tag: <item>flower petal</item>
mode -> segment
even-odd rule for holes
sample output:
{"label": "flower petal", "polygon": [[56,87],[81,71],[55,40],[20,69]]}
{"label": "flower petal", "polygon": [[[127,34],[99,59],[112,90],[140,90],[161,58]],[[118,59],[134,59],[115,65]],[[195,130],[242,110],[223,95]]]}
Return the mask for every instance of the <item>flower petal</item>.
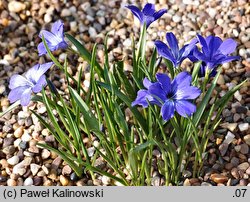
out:
{"label": "flower petal", "polygon": [[215,54],[222,43],[222,40],[218,37],[214,36],[210,35],[212,36],[208,36],[206,39],[208,45],[210,50],[210,57],[212,60],[213,55]]}
{"label": "flower petal", "polygon": [[153,83],[149,88],[148,91],[150,95],[160,102],[164,102],[166,99],[166,94],[161,85],[159,82],[155,82],[157,83]]}
{"label": "flower petal", "polygon": [[11,76],[9,84],[9,88],[12,89],[22,86],[30,86],[31,84],[25,77],[21,75],[16,74],[12,76]]}
{"label": "flower petal", "polygon": [[176,60],[169,49],[167,45],[161,41],[157,40],[156,42],[155,40],[155,44],[158,54],[163,57],[169,60],[173,63],[174,66],[176,66]]}
{"label": "flower petal", "polygon": [[47,62],[49,63],[39,64],[38,64],[34,66],[29,70],[28,70],[26,74],[25,73],[26,78],[34,84],[36,84],[42,75],[44,75],[48,69],[52,66],[53,62]]}
{"label": "flower petal", "polygon": [[164,104],[161,109],[161,114],[164,120],[167,121],[173,117],[174,116],[174,112],[175,108],[174,107],[174,103],[172,101],[168,100],[164,103]]}
{"label": "flower petal", "polygon": [[142,89],[144,90],[139,90],[137,93],[137,95],[136,100],[132,102],[131,106],[140,105],[144,107],[144,108],[148,106],[148,101],[147,103],[146,96],[147,96],[149,95],[147,91],[147,90]]}
{"label": "flower petal", "polygon": [[61,42],[61,38],[59,37],[58,37],[52,33],[46,30],[42,30],[39,35],[40,38],[42,38],[42,34],[46,40],[47,43],[48,41],[48,46],[50,47],[51,45],[51,47],[55,46]]}
{"label": "flower petal", "polygon": [[161,86],[167,95],[170,91],[171,89],[171,81],[169,77],[165,74],[159,73],[157,73],[156,76],[157,79],[161,85]]}
{"label": "flower petal", "polygon": [[222,58],[216,62],[219,64],[223,64],[234,60],[240,60],[240,56],[228,56],[223,58]]}
{"label": "flower petal", "polygon": [[21,96],[21,102],[20,102],[22,106],[27,106],[29,104],[31,97],[31,92],[32,94],[31,88],[27,88],[23,93]]}
{"label": "flower petal", "polygon": [[149,79],[145,78],[144,77],[143,83],[144,87],[148,89],[150,85],[151,87],[152,83]]}
{"label": "flower petal", "polygon": [[198,34],[197,37],[202,47],[202,50],[205,55],[209,55],[210,51],[209,52],[208,46],[206,41],[202,36]]}
{"label": "flower petal", "polygon": [[233,39],[229,38],[230,39],[227,39],[222,43],[218,49],[218,51],[219,51],[223,54],[225,55],[233,53],[235,51],[237,44]]}
{"label": "flower petal", "polygon": [[163,9],[159,10],[159,11],[154,13],[154,15],[153,13],[154,21],[160,18],[163,14],[167,12],[167,9]]}
{"label": "flower petal", "polygon": [[143,21],[143,15],[139,8],[133,5],[127,5],[129,6],[124,6],[129,9],[130,9],[134,16],[138,18],[141,24],[145,23]]}
{"label": "flower petal", "polygon": [[178,58],[179,54],[179,49],[178,42],[175,36],[172,32],[170,32],[166,34],[166,38],[169,45],[169,47],[173,54],[176,60]]}
{"label": "flower petal", "polygon": [[47,83],[45,75],[42,75],[39,80],[38,80],[36,84],[32,89],[33,92],[36,93],[40,92],[42,89],[44,85],[45,87]]}
{"label": "flower petal", "polygon": [[147,3],[144,7],[142,11],[142,12],[144,15],[153,16],[153,15],[155,12],[155,5],[150,3]]}
{"label": "flower petal", "polygon": [[190,86],[192,79],[191,75],[187,72],[185,71],[180,73],[179,73],[172,82],[171,86],[173,91],[176,92],[178,88],[181,88],[186,86]]}
{"label": "flower petal", "polygon": [[196,106],[188,101],[184,100],[177,100],[175,103],[175,108],[178,113],[179,114],[184,117],[191,116],[196,110]]}
{"label": "flower petal", "polygon": [[42,41],[40,44],[39,42],[38,48],[37,46],[39,56],[41,56],[47,53],[46,49]]}
{"label": "flower petal", "polygon": [[194,99],[198,97],[201,93],[201,90],[199,88],[192,86],[182,86],[181,88],[179,87],[176,92],[175,97],[175,99],[179,100],[184,99]]}
{"label": "flower petal", "polygon": [[63,25],[64,25],[61,20],[56,21],[52,26],[51,31],[54,35],[56,35],[61,38],[63,38],[64,37],[63,32]]}
{"label": "flower petal", "polygon": [[30,86],[22,86],[15,88],[11,90],[8,96],[8,98],[10,102],[10,103],[17,102],[15,101],[20,100],[23,93],[26,89],[30,88]]}

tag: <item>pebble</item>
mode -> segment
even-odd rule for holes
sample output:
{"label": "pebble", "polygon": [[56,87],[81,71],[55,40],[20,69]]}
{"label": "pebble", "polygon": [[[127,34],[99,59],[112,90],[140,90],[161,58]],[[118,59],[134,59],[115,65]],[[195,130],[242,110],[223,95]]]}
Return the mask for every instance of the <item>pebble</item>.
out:
{"label": "pebble", "polygon": [[109,185],[111,181],[111,179],[109,177],[105,176],[103,176],[102,179],[102,183],[105,185]]}
{"label": "pebble", "polygon": [[91,38],[95,38],[97,34],[97,33],[94,27],[89,27],[89,30],[88,31]]}
{"label": "pebble", "polygon": [[43,149],[41,155],[42,159],[46,159],[49,158],[50,154],[51,154],[49,150],[45,149]]}
{"label": "pebble", "polygon": [[228,181],[228,177],[225,176],[220,174],[212,174],[210,177],[212,181],[216,182],[217,183],[224,183]]}
{"label": "pebble", "polygon": [[250,134],[247,135],[243,137],[245,138],[243,138],[245,142],[249,147],[250,145]]}
{"label": "pebble", "polygon": [[242,144],[241,147],[240,152],[243,154],[248,154],[249,152],[249,146],[246,144]]}
{"label": "pebble", "polygon": [[223,143],[219,146],[219,150],[222,156],[224,156],[226,153],[228,149],[228,144],[227,143]]}
{"label": "pebble", "polygon": [[23,10],[25,10],[26,6],[25,4],[18,1],[10,1],[8,4],[8,10],[11,12],[18,13],[22,11]]}
{"label": "pebble", "polygon": [[242,123],[238,125],[240,131],[244,131],[248,130],[249,126],[249,123]]}
{"label": "pebble", "polygon": [[0,85],[0,95],[4,93],[6,90],[6,89],[5,85]]}
{"label": "pebble", "polygon": [[33,179],[31,177],[27,177],[29,178],[26,178],[24,182],[24,186],[29,186],[33,185]]}
{"label": "pebble", "polygon": [[61,17],[66,17],[71,16],[71,11],[69,9],[65,8],[63,9],[62,9],[61,13]]}
{"label": "pebble", "polygon": [[238,169],[236,168],[232,168],[231,173],[231,174],[235,179],[239,179],[240,175],[239,177]]}
{"label": "pebble", "polygon": [[19,157],[18,156],[14,156],[10,158],[6,161],[11,165],[16,165],[19,161]]}
{"label": "pebble", "polygon": [[30,165],[30,169],[32,173],[33,176],[35,176],[41,167],[42,166],[32,163]]}
{"label": "pebble", "polygon": [[69,182],[68,178],[64,177],[66,176],[60,175],[59,179],[61,183],[63,186],[67,186],[69,183]]}
{"label": "pebble", "polygon": [[8,179],[7,182],[7,186],[17,186],[17,182],[16,181],[12,179]]}
{"label": "pebble", "polygon": [[249,167],[249,163],[247,162],[243,162],[245,163],[242,163],[236,167],[240,170],[246,171]]}
{"label": "pebble", "polygon": [[76,173],[74,171],[70,176],[70,180],[73,181],[77,181],[79,179]]}
{"label": "pebble", "polygon": [[2,182],[6,182],[7,181],[7,177],[5,176],[0,175],[0,184]]}
{"label": "pebble", "polygon": [[70,175],[70,174],[72,171],[71,167],[68,165],[67,165],[63,167],[62,172],[63,175]]}
{"label": "pebble", "polygon": [[58,168],[62,162],[62,160],[60,156],[59,156],[55,158],[52,163],[51,168],[55,169],[59,169]]}
{"label": "pebble", "polygon": [[35,176],[33,179],[33,185],[36,186],[40,186],[41,185],[43,181],[42,177]]}
{"label": "pebble", "polygon": [[186,179],[185,180],[183,184],[185,186],[191,186],[191,184],[188,178]]}
{"label": "pebble", "polygon": [[[229,145],[233,140],[235,137],[235,135],[231,132],[229,130],[226,136],[224,141],[222,142]],[[236,125],[237,127],[237,124]]]}
{"label": "pebble", "polygon": [[21,140],[27,142],[28,142],[33,138],[26,132],[22,135]]}

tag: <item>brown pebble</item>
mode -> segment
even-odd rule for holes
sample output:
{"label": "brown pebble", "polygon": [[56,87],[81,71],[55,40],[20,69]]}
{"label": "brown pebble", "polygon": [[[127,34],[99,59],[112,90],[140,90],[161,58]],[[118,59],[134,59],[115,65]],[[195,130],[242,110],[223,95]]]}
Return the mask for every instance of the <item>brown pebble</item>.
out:
{"label": "brown pebble", "polygon": [[17,186],[17,182],[16,181],[12,179],[8,179],[7,181],[7,185],[10,186]]}
{"label": "brown pebble", "polygon": [[53,184],[54,183],[50,180],[46,180],[43,184],[43,186],[52,186]]}
{"label": "brown pebble", "polygon": [[69,174],[73,171],[72,170],[69,165],[67,165],[63,167],[62,172],[63,175],[71,175]]}
{"label": "brown pebble", "polygon": [[240,152],[243,154],[248,154],[249,152],[249,146],[246,144],[242,144],[241,147]]}
{"label": "brown pebble", "polygon": [[86,185],[83,179],[79,180],[76,182],[77,187],[78,186],[85,186]]}
{"label": "brown pebble", "polygon": [[238,169],[237,168],[233,168],[231,171],[231,175],[236,179],[239,179],[240,177],[238,171]]}
{"label": "brown pebble", "polygon": [[43,180],[42,177],[35,176],[33,179],[33,184],[34,186],[38,186],[42,184]]}
{"label": "brown pebble", "polygon": [[243,162],[245,163],[242,163],[236,167],[240,170],[246,171],[249,167],[249,163],[247,162]]}
{"label": "brown pebble", "polygon": [[64,177],[66,176],[60,175],[59,179],[61,183],[63,186],[67,186],[69,183],[69,182],[68,178]]}
{"label": "brown pebble", "polygon": [[220,174],[212,174],[210,177],[211,180],[217,183],[224,183],[228,181],[228,177],[225,176]]}
{"label": "brown pebble", "polygon": [[57,179],[57,173],[55,169],[52,169],[47,177],[54,181],[55,180]]}

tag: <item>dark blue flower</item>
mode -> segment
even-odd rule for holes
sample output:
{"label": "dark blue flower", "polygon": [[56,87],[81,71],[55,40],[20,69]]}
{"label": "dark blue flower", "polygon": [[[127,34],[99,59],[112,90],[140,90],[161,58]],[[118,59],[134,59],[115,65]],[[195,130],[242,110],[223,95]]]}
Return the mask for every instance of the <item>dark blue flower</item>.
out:
{"label": "dark blue flower", "polygon": [[157,12],[155,10],[155,5],[150,3],[147,3],[142,10],[142,11],[137,7],[133,5],[130,5],[126,6],[127,8],[131,10],[131,11],[139,20],[142,26],[146,23],[146,28],[148,28],[151,23],[152,23],[161,17],[167,11],[166,9],[162,9]]}
{"label": "dark blue flower", "polygon": [[184,45],[181,49],[179,49],[178,42],[175,36],[172,32],[170,32],[166,34],[166,39],[168,43],[168,45],[167,45],[161,41],[157,40],[155,43],[156,48],[159,55],[168,60],[171,61],[174,67],[178,67],[182,62],[182,61],[188,57],[190,53],[193,49],[194,48],[197,41],[196,39],[191,41],[190,44],[188,44]]}
{"label": "dark blue flower", "polygon": [[202,48],[200,52],[196,46],[194,49],[192,55],[190,59],[193,61],[202,61],[202,63],[200,71],[200,76],[204,76],[207,69],[211,72],[210,76],[214,76],[216,73],[216,69],[218,65],[226,63],[231,61],[240,59],[240,57],[238,56],[230,56],[230,54],[234,52],[236,48],[237,44],[234,40],[230,38],[223,41],[218,37],[214,36],[209,36],[205,38],[204,39],[201,35],[197,35],[197,38]]}
{"label": "dark blue flower", "polygon": [[[66,49],[68,46],[64,39],[63,24],[60,20],[58,20],[52,25],[51,32],[44,30],[41,31],[39,35],[40,38],[42,38],[42,34],[43,35],[48,46],[51,51],[54,51],[60,49]],[[43,55],[47,53],[46,49],[42,41],[38,46],[38,48],[39,56]]]}
{"label": "dark blue flower", "polygon": [[190,116],[196,111],[196,106],[189,101],[196,98],[201,94],[200,89],[191,85],[192,77],[186,72],[182,72],[177,75],[175,79],[171,82],[170,78],[165,74],[160,73],[156,74],[157,82],[153,83],[144,78],[144,85],[148,90],[143,89],[138,91],[136,101],[132,102],[132,106],[139,105],[143,106],[144,108],[148,106],[148,102],[152,104],[155,104],[161,107],[161,114],[164,120],[166,121],[170,119],[174,116],[175,111],[183,117]]}
{"label": "dark blue flower", "polygon": [[30,102],[32,90],[35,94],[41,91],[43,87],[47,84],[45,76],[46,71],[52,66],[53,62],[47,62],[49,63],[42,64],[38,64],[34,66],[29,70],[26,72],[25,76],[19,75],[13,75],[10,79],[9,87],[11,90],[8,96],[8,100],[9,99],[11,103],[15,102],[20,99],[22,107],[23,106],[27,106]]}

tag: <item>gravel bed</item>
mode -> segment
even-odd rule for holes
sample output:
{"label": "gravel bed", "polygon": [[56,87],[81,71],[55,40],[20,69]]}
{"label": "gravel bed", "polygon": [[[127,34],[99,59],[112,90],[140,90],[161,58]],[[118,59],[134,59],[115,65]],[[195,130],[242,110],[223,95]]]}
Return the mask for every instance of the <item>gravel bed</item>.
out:
{"label": "gravel bed", "polygon": [[[84,1],[35,0],[29,1],[1,0],[0,6],[0,111],[4,110],[10,105],[7,96],[9,92],[8,85],[10,76],[16,73],[23,73],[38,62],[48,61],[47,57],[39,58],[37,52],[37,46],[40,41],[38,34],[41,29],[47,28],[58,19],[62,19],[65,24],[65,30],[83,42],[90,49],[96,41],[100,45],[97,54],[101,61],[103,54],[102,45],[105,35],[109,33],[108,45],[111,60],[125,58],[127,70],[131,70],[130,60],[131,56],[131,35],[138,37],[139,29],[139,23],[124,6],[132,3],[136,5],[135,1],[98,0]],[[213,34],[223,38],[232,38],[238,42],[237,54],[241,56],[241,60],[223,65],[223,73],[218,80],[218,84],[221,90],[219,95],[224,95],[228,90],[250,76],[250,3],[246,0],[230,0],[216,1],[194,0],[163,0],[155,1],[149,0],[148,3],[156,3],[156,8],[167,8],[168,12],[159,20],[153,23],[147,31],[150,38],[148,45],[149,50],[154,46],[153,41],[157,39],[163,40],[167,31],[173,31],[181,44],[190,40],[198,33],[206,36]],[[52,135],[40,124],[35,116],[31,114],[27,107],[18,107],[12,112],[0,119],[0,185],[14,186],[19,185],[29,186],[74,185],[80,186],[87,185],[110,185],[114,183],[107,177],[99,176],[93,181],[86,175],[79,179],[64,161],[53,152],[35,146],[37,142],[45,142],[54,146],[58,146]],[[249,127],[250,119],[249,81],[236,93],[222,114],[222,121],[218,129],[211,137],[208,146],[208,159],[204,164],[201,178],[192,178],[190,170],[186,170],[183,174],[182,186],[199,186],[250,185],[250,131]],[[89,85],[88,65],[80,59],[70,57],[70,74],[77,77],[79,68],[84,67],[85,73],[82,79],[86,90]],[[67,88],[62,72],[54,71],[49,75],[56,87],[63,91]],[[40,103],[31,103],[29,107],[37,112],[46,118],[46,108]],[[164,184],[164,180],[157,170],[153,174],[152,185],[158,186]],[[93,145],[98,144],[98,140],[90,143],[88,139],[83,139],[89,146],[88,152],[93,154]],[[100,157],[95,164],[100,168],[109,169]],[[66,54],[57,50],[56,54],[62,62]],[[159,151],[154,151],[155,159],[159,155]],[[190,62],[186,61],[184,65],[189,66]],[[147,1],[140,1],[141,6]]]}

